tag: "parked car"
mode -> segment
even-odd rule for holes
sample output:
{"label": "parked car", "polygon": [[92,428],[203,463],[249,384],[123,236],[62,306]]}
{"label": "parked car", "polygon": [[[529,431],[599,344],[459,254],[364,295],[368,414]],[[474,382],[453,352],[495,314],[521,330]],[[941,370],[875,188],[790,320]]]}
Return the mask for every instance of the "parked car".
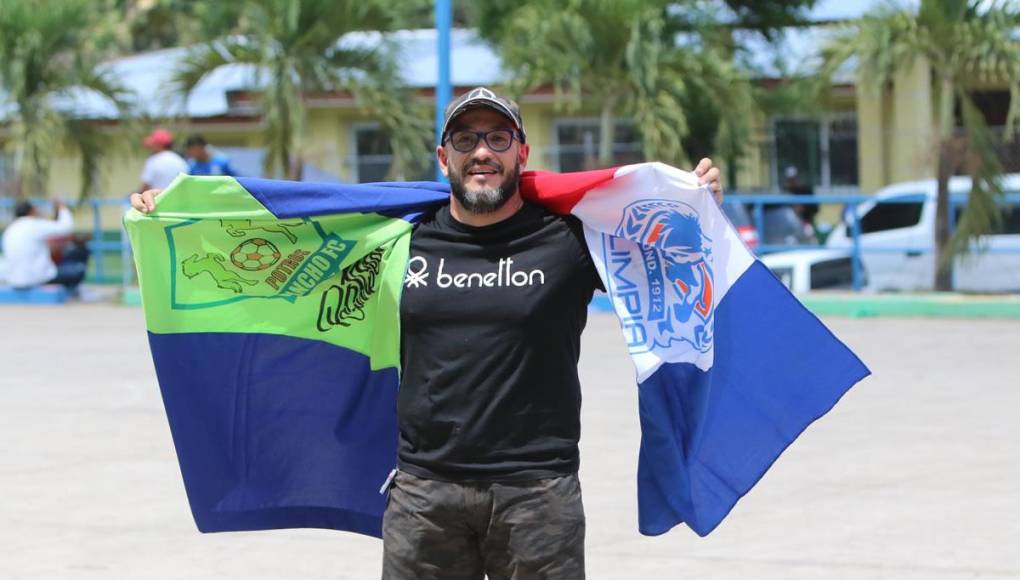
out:
{"label": "parked car", "polygon": [[775,246],[780,245],[812,245],[818,242],[810,225],[803,224],[791,206],[767,205],[763,207],[763,232],[759,232],[751,212],[745,205],[735,201],[725,200],[722,206],[723,211],[734,226],[743,241],[753,251],[759,254],[761,245]]}
{"label": "parked car", "polygon": [[[779,268],[789,280],[787,285],[793,289],[811,289],[813,281],[804,278],[810,270],[809,265],[791,269],[790,264],[813,264],[850,256],[853,243],[851,225],[853,220],[859,220],[862,269],[867,289],[906,291],[932,289],[935,269],[934,230],[937,184],[935,179],[890,185],[874,194],[875,200],[860,204],[855,211],[848,212],[845,222],[837,226],[828,237],[825,248],[832,253],[822,254],[807,250],[776,253],[762,259],[775,273]],[[972,244],[970,252],[954,262],[954,289],[966,291],[1000,292],[1020,290],[1020,204],[1010,204],[1004,210],[1003,230]],[[950,194],[963,201],[970,190],[971,182],[969,177],[955,177],[950,180]],[[1020,174],[1010,174],[1003,177],[1003,186],[1007,193],[1020,194]],[[957,222],[964,205],[955,205]],[[897,199],[902,203],[879,203]],[[979,244],[987,251],[980,251]]]}
{"label": "parked car", "polygon": [[826,289],[851,289],[853,281],[851,255],[844,249],[820,248],[777,252],[761,257],[762,262],[791,290],[797,292]]}
{"label": "parked car", "polygon": [[782,245],[813,245],[818,243],[812,226],[803,222],[791,206],[783,205],[764,205],[763,210],[763,232],[761,232],[762,244],[767,246]]}
{"label": "parked car", "polygon": [[[861,233],[860,242],[864,250],[890,248],[890,251],[862,252],[861,256],[864,270],[868,273],[869,290],[932,290],[935,270],[935,254],[924,249],[934,247],[934,240],[937,185],[935,179],[891,185],[876,192],[875,201],[859,205],[855,214],[851,213],[849,220],[859,219]],[[1003,230],[971,244],[971,252],[956,259],[954,266],[954,288],[958,290],[996,292],[1020,290],[1020,204],[1010,204],[1004,210]],[[852,232],[848,222],[834,228],[826,243],[829,248],[851,248]],[[962,202],[970,191],[971,181],[969,177],[954,177],[949,182],[950,193]],[[1003,186],[1006,193],[1020,194],[1020,173],[1003,176]],[[965,206],[959,203],[954,209],[957,223]],[[899,200],[906,203],[877,203],[885,200]],[[910,248],[899,252],[893,248]]]}
{"label": "parked car", "polygon": [[749,213],[743,204],[730,200],[724,200],[721,208],[736,230],[741,239],[750,250],[756,251],[759,244],[759,236],[757,230],[753,224]]}

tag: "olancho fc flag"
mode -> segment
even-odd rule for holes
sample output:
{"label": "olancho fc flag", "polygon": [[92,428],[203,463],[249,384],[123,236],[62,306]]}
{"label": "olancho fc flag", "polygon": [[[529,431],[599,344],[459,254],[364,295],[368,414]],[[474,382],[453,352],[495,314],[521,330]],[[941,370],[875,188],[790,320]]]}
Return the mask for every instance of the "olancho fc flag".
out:
{"label": "olancho fc flag", "polygon": [[[397,461],[396,393],[399,380],[399,300],[407,267],[410,233],[418,215],[449,199],[447,185],[426,182],[359,185],[316,184],[227,177],[180,177],[157,200],[157,211],[146,216],[132,210],[125,219],[134,249],[151,349],[192,513],[202,532],[303,527],[338,529],[379,536],[385,499],[378,490]],[[642,434],[638,475],[640,531],[658,535],[683,522],[703,536],[711,531],[806,426],[829,410],[869,370],[750,255],[709,195],[691,175],[662,164],[650,163],[606,170],[568,174],[523,173],[522,190],[528,199],[582,219],[589,248],[613,303],[637,370]]]}

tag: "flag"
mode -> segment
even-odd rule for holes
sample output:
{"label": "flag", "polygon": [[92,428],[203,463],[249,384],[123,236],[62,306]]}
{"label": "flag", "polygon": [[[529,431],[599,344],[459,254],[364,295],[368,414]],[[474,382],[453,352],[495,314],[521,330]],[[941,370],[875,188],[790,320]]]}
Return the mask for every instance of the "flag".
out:
{"label": "flag", "polygon": [[[305,527],[336,529],[380,536],[385,497],[378,492],[397,460],[396,392],[399,380],[399,303],[412,227],[419,216],[449,198],[446,185],[425,182],[359,185],[315,184],[228,177],[180,177],[158,198],[154,214],[129,213],[125,220],[134,251],[151,350],[191,510],[202,532]],[[701,536],[710,532],[806,426],[829,410],[848,388],[868,374],[866,367],[789,293],[745,248],[708,194],[690,175],[662,164],[640,164],[622,168],[570,174],[525,172],[521,189],[528,199],[582,220],[588,246],[617,313],[637,372],[642,434],[638,474],[640,532],[659,535],[683,521]]]}
{"label": "flag", "polygon": [[791,294],[747,248],[712,198],[693,175],[656,162],[575,175],[532,173],[525,176],[524,189],[530,198],[560,213],[576,215],[583,222],[586,240],[616,313],[637,372],[642,437],[638,465],[639,530],[646,535],[659,535],[684,522],[702,537],[712,531],[807,426],[830,410],[848,389],[870,373],[864,364]]}

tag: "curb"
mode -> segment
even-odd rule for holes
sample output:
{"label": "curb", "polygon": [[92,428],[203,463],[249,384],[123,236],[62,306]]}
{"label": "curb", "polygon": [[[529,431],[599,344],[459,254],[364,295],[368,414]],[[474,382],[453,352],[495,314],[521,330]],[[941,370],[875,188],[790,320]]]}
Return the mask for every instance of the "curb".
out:
{"label": "curb", "polygon": [[[823,293],[808,293],[796,295],[799,301],[817,316],[841,316],[853,318],[880,317],[984,318],[1005,319],[1020,319],[1020,295],[985,295],[942,293],[918,294],[879,294],[867,295],[844,293],[837,294]],[[592,311],[611,312],[613,307],[607,295],[596,295],[590,306]]]}
{"label": "curb", "polygon": [[1010,295],[982,295],[943,293],[897,295],[861,295],[847,294],[831,295],[815,293],[798,295],[798,299],[817,316],[845,316],[854,318],[873,317],[919,317],[1020,319],[1020,296]]}
{"label": "curb", "polygon": [[126,287],[121,294],[121,302],[123,305],[134,306],[141,306],[141,297],[140,290],[136,287]]}

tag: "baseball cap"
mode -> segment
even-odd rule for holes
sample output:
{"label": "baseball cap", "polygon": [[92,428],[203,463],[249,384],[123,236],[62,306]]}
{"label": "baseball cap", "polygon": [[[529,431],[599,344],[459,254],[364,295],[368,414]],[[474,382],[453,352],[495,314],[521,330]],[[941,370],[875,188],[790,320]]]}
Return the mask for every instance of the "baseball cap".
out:
{"label": "baseball cap", "polygon": [[160,146],[170,146],[173,142],[173,135],[170,131],[161,128],[157,128],[144,138],[143,144],[147,146],[159,145]]}
{"label": "baseball cap", "polygon": [[470,109],[482,107],[489,108],[498,112],[509,118],[520,134],[521,143],[525,142],[525,133],[519,107],[513,100],[502,96],[485,87],[477,87],[454,100],[446,107],[440,142],[444,139],[453,121],[460,115]]}

